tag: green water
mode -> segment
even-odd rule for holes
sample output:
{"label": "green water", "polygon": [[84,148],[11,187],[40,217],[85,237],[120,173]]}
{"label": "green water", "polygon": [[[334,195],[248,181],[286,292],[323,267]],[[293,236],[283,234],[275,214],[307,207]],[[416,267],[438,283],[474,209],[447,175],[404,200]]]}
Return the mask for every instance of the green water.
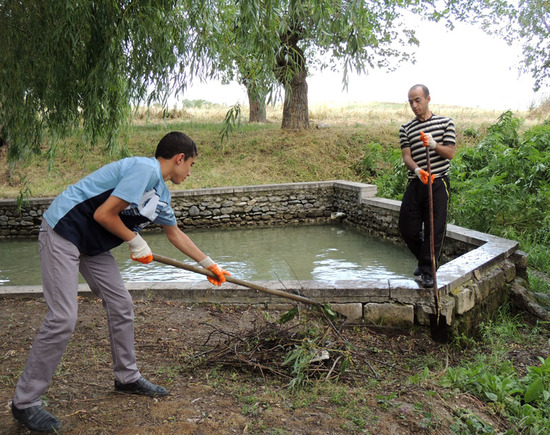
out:
{"label": "green water", "polygon": [[[376,278],[411,278],[416,264],[414,257],[404,247],[366,235],[356,230],[335,225],[297,226],[288,227],[216,230],[190,230],[186,232],[198,246],[223,268],[229,271],[236,278],[253,281],[294,280],[310,280],[330,282],[337,280],[360,280]],[[0,244],[0,285],[39,285],[41,281],[37,240],[2,240]],[[176,281],[205,281],[204,276],[156,262],[146,265],[130,260],[127,246],[123,245],[112,250],[126,282]],[[143,234],[154,253],[196,265],[194,261],[186,257],[169,243],[163,233]]]}

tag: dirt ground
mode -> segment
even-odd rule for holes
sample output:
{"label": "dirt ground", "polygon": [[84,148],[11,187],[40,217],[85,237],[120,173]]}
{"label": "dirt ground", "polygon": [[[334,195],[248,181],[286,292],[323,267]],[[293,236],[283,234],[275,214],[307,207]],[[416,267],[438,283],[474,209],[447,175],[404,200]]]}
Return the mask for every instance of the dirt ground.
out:
{"label": "dirt ground", "polygon": [[[144,377],[169,389],[171,394],[164,398],[151,398],[114,393],[108,335],[104,311],[99,300],[81,299],[77,326],[62,362],[43,400],[47,409],[59,418],[63,425],[60,433],[75,434],[233,434],[237,433],[294,434],[370,433],[375,434],[454,433],[451,427],[461,413],[474,413],[497,430],[506,430],[506,422],[498,418],[487,405],[470,395],[443,389],[436,383],[411,382],[411,376],[420,376],[427,366],[432,373],[443,370],[459,356],[450,352],[448,346],[436,343],[423,332],[379,330],[359,325],[341,328],[341,333],[365,358],[365,365],[353,369],[362,375],[329,382],[319,380],[301,390],[290,391],[287,380],[266,371],[224,366],[189,365],[190,355],[197,355],[215,340],[212,331],[227,331],[235,337],[244,337],[258,319],[277,318],[281,313],[250,307],[222,307],[215,305],[193,305],[164,301],[135,301],[135,341],[139,367]],[[39,299],[9,299],[0,299],[0,433],[4,435],[30,433],[12,418],[9,407],[14,387],[36,333],[46,312],[45,303]],[[536,356],[542,353],[542,347],[528,350],[517,349],[521,364],[537,364]]]}

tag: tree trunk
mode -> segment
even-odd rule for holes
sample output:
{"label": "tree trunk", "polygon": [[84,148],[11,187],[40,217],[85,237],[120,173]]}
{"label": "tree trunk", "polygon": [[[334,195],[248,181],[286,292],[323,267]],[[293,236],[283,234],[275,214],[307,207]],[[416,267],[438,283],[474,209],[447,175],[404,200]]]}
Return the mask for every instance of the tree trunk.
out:
{"label": "tree trunk", "polygon": [[266,116],[266,97],[265,93],[261,90],[255,90],[250,87],[252,86],[247,86],[247,90],[249,105],[249,122],[259,122],[264,123],[267,121]]}
{"label": "tree trunk", "polygon": [[282,39],[283,48],[279,57],[276,72],[279,82],[284,86],[285,92],[285,97],[283,109],[282,129],[300,130],[309,128],[308,99],[307,73],[306,60],[303,51],[298,44],[302,36],[298,25],[293,31],[289,31]]}
{"label": "tree trunk", "polygon": [[308,99],[308,88],[306,79],[307,75],[307,71],[301,70],[303,71],[296,72],[289,84],[290,88],[285,91],[285,98],[283,110],[282,127],[284,129],[290,129],[297,130],[309,128]]}

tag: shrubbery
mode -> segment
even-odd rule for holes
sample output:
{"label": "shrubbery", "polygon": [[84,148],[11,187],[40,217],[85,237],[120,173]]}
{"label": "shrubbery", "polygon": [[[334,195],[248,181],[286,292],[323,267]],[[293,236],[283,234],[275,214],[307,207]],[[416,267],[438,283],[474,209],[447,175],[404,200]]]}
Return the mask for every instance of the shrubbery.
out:
{"label": "shrubbery", "polygon": [[[521,371],[515,368],[508,356],[510,342],[517,339],[530,340],[529,336],[519,334],[519,330],[531,329],[531,336],[535,337],[541,332],[537,327],[533,328],[520,322],[517,317],[512,317],[504,308],[499,313],[495,322],[486,322],[480,325],[481,342],[473,347],[491,348],[491,353],[475,352],[471,360],[457,367],[449,367],[440,381],[441,385],[450,388],[457,388],[475,395],[485,402],[489,403],[492,409],[506,418],[512,425],[514,429],[513,433],[534,434],[548,433],[550,426],[550,357],[539,357],[540,366],[527,366]],[[473,428],[471,420],[460,418],[453,429],[455,433],[496,433],[491,427]]]}
{"label": "shrubbery", "polygon": [[[479,135],[477,146],[459,148],[451,166],[451,197],[449,222],[472,229],[519,241],[521,249],[527,252],[530,266],[550,274],[550,187],[550,124],[546,123],[531,128],[520,134],[522,121],[508,111],[500,116],[497,123],[491,126],[485,135]],[[373,144],[369,144],[366,155],[357,170],[367,171],[366,177],[376,175],[375,181],[379,190],[379,196],[400,199],[405,189],[406,171],[401,159],[401,153],[394,150],[382,151]],[[392,170],[373,172],[372,160],[383,159]]]}

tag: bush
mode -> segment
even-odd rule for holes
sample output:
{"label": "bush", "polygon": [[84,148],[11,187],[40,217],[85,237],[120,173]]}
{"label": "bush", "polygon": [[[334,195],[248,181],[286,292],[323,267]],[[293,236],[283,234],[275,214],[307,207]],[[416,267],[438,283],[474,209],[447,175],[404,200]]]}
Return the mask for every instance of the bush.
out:
{"label": "bush", "polygon": [[511,318],[508,313],[500,310],[497,322],[487,322],[480,326],[483,341],[482,345],[489,345],[492,352],[488,355],[482,352],[477,354],[470,362],[457,367],[450,367],[441,380],[442,385],[449,388],[457,388],[475,395],[482,401],[492,404],[493,409],[506,418],[514,425],[515,433],[535,434],[547,433],[550,429],[550,357],[544,358],[538,357],[540,365],[536,366],[526,366],[524,376],[518,372],[512,363],[505,356],[508,349],[507,343],[512,339],[518,339],[518,329],[526,329],[526,325],[520,323],[517,318]]}
{"label": "bush", "polygon": [[[527,252],[530,263],[541,270],[550,272],[550,199],[550,126],[548,122],[531,128],[520,135],[521,120],[508,111],[500,116],[497,123],[488,128],[487,133],[480,137],[477,145],[469,148],[459,148],[452,162],[450,175],[451,195],[449,222],[469,228],[519,241],[522,248]],[[375,147],[362,162],[361,170],[368,170],[371,177],[377,175],[376,182],[381,197],[400,199],[406,184],[406,171],[399,152],[383,154]],[[383,159],[392,171],[376,172],[376,165],[371,162],[375,159]]]}
{"label": "bush", "polygon": [[366,146],[364,158],[354,166],[355,172],[361,176],[362,181],[376,184],[378,188],[378,196],[386,198],[396,199],[400,199],[403,193],[407,180],[407,170],[401,159],[401,150],[385,146],[375,142],[371,142]]}

